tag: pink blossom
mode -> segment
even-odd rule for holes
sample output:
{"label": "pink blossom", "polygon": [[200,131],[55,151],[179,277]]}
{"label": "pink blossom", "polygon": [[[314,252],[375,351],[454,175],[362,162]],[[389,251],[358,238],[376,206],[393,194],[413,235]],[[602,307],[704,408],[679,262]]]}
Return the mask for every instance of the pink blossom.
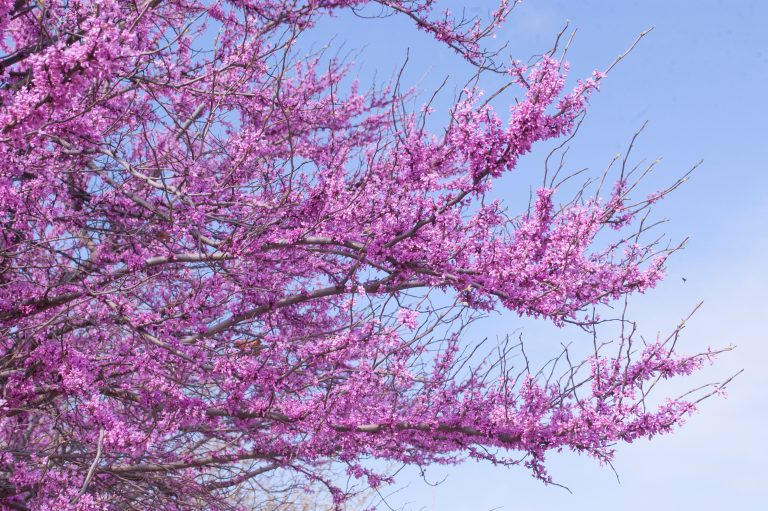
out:
{"label": "pink blossom", "polygon": [[417,329],[418,325],[418,312],[411,309],[405,308],[400,308],[397,313],[397,318],[399,323],[411,330]]}

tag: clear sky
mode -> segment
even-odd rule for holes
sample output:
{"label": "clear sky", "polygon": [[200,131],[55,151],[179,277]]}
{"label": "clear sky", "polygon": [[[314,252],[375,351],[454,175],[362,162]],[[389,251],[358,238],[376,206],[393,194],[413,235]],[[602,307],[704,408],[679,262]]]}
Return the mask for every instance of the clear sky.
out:
{"label": "clear sky", "polygon": [[[658,173],[650,181],[658,189],[702,158],[705,162],[689,182],[659,207],[657,216],[672,219],[662,230],[674,240],[691,235],[689,246],[670,261],[667,280],[652,292],[633,300],[633,315],[648,335],[671,329],[699,300],[705,304],[685,330],[683,348],[692,351],[735,343],[737,349],[683,385],[689,386],[721,380],[741,369],[746,370],[730,385],[728,399],[713,398],[676,434],[619,448],[615,464],[621,484],[610,470],[583,456],[555,455],[550,464],[553,477],[574,493],[534,481],[523,468],[509,469],[471,462],[455,467],[429,467],[427,484],[414,469],[402,472],[396,492],[380,508],[451,511],[568,509],[573,510],[768,510],[763,488],[768,479],[766,433],[768,426],[768,348],[766,344],[768,236],[768,37],[768,2],[762,0],[608,1],[528,0],[516,8],[507,25],[498,33],[497,42],[508,42],[511,54],[522,60],[547,49],[566,20],[579,31],[569,54],[573,77],[583,77],[611,62],[646,27],[655,29],[615,70],[593,98],[585,124],[572,145],[569,161],[572,168],[591,167],[598,173],[615,154],[623,151],[635,130],[646,120],[650,122],[636,149],[637,157],[664,157]],[[314,35],[319,42],[334,33],[347,50],[365,48],[356,56],[362,81],[390,76],[411,49],[404,81],[429,92],[449,73],[457,86],[471,73],[459,58],[416,31],[405,19],[361,20],[347,14],[319,25]],[[486,320],[479,335],[498,335],[522,328],[528,343],[555,348],[571,334],[505,315]],[[528,193],[529,179],[541,176],[543,148],[538,149],[496,187],[495,193],[511,203]],[[494,2],[484,0],[443,2],[456,11],[464,6],[470,14],[486,12]]]}

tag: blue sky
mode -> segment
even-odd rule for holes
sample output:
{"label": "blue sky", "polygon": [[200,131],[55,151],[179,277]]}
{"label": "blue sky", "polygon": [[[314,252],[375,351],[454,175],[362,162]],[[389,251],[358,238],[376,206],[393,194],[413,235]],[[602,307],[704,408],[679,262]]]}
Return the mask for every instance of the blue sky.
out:
{"label": "blue sky", "polygon": [[[708,400],[677,434],[619,448],[615,464],[622,484],[610,470],[587,458],[567,454],[551,457],[551,474],[574,493],[537,483],[522,469],[508,469],[472,462],[453,467],[430,467],[426,479],[441,485],[428,485],[415,470],[404,470],[386,504],[396,509],[455,511],[566,509],[577,510],[755,510],[768,508],[762,488],[768,478],[768,450],[762,431],[768,431],[768,350],[764,315],[768,317],[768,256],[768,101],[768,41],[764,33],[768,19],[768,1],[656,1],[529,0],[518,6],[496,41],[509,42],[510,54],[522,60],[547,49],[567,19],[579,32],[569,53],[573,77],[583,77],[613,61],[645,28],[655,29],[613,72],[593,99],[585,122],[568,155],[571,168],[589,167],[599,172],[617,152],[623,152],[632,135],[646,120],[650,122],[635,151],[636,157],[663,158],[650,187],[660,188],[703,158],[704,163],[687,184],[661,204],[656,215],[672,219],[662,229],[672,240],[692,236],[687,248],[670,261],[667,280],[651,292],[632,301],[633,316],[647,335],[669,330],[700,300],[705,304],[684,332],[683,348],[693,352],[712,346],[737,345],[737,349],[697,376],[680,384],[682,388],[723,379],[741,369],[745,371],[729,386],[729,397]],[[391,75],[411,50],[405,81],[429,92],[450,74],[456,87],[471,73],[465,64],[402,19],[364,20],[344,15],[321,23],[313,35],[319,41],[336,33],[335,43],[350,49],[364,48],[357,58],[361,80]],[[478,335],[502,335],[522,327],[527,342],[555,348],[573,334],[504,314],[484,321]],[[497,185],[494,193],[512,204],[528,193],[528,185],[540,177],[545,149],[540,147]],[[470,14],[487,12],[493,1],[442,2],[455,10],[465,6]]]}

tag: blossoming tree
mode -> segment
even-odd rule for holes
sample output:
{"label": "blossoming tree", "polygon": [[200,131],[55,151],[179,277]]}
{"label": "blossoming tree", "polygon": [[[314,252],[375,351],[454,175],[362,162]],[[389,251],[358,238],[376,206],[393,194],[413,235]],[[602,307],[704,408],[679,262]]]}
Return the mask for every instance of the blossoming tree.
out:
{"label": "blossoming tree", "polygon": [[[596,343],[592,357],[568,363],[562,377],[539,377],[527,364],[512,366],[508,347],[492,358],[470,356],[473,339],[461,333],[476,314],[499,309],[593,329],[597,320],[585,310],[654,287],[671,250],[644,242],[641,213],[667,192],[639,198],[623,168],[605,192],[560,199],[550,178],[527,209],[487,199],[491,185],[538,142],[571,134],[604,72],[564,89],[566,63],[555,49],[527,67],[515,61],[505,66],[481,44],[513,6],[504,0],[485,25],[436,11],[431,0],[67,0],[0,0],[0,387],[0,503],[4,509],[245,509],[252,500],[252,483],[278,470],[314,485],[324,481],[338,504],[347,496],[322,475],[327,463],[339,463],[367,485],[376,487],[383,477],[363,461],[372,458],[407,464],[452,463],[460,456],[528,466],[535,476],[549,482],[544,462],[547,451],[569,449],[610,462],[613,444],[668,432],[693,408],[695,399],[673,399],[654,408],[644,399],[657,379],[690,373],[713,353],[681,357],[673,352],[676,335],[637,347],[629,330]],[[479,69],[505,74],[519,95],[506,114],[496,113],[477,88],[466,88],[439,131],[425,128],[430,109],[408,111],[398,85],[365,91],[346,78],[347,66],[321,55],[302,57],[298,42],[319,17],[341,9],[363,9],[368,4],[408,19]]]}

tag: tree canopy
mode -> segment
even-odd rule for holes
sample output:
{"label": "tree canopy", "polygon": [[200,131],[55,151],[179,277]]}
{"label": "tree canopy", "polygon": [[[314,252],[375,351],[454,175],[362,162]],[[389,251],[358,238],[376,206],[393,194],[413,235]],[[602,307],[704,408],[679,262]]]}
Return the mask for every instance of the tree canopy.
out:
{"label": "tree canopy", "polygon": [[[567,361],[561,374],[541,373],[509,355],[521,347],[511,341],[492,354],[478,357],[462,332],[477,314],[502,309],[592,331],[599,321],[590,308],[650,289],[662,278],[665,260],[677,247],[646,240],[646,211],[683,180],[647,197],[636,194],[636,170],[617,163],[610,175],[573,197],[560,198],[557,177],[547,176],[529,205],[488,199],[490,187],[538,142],[571,135],[608,68],[565,88],[564,42],[527,65],[490,53],[482,44],[515,5],[505,1],[483,22],[438,11],[432,0],[146,0],[46,1],[0,0],[0,386],[0,502],[6,509],[220,509],[252,509],[253,483],[275,471],[285,471],[308,485],[325,484],[339,506],[348,495],[323,474],[331,461],[374,488],[388,478],[364,462],[371,458],[409,464],[453,463],[462,456],[527,466],[546,482],[545,453],[566,448],[610,462],[615,444],[669,432],[693,409],[701,394],[650,405],[646,393],[660,379],[691,373],[716,353],[679,355],[673,351],[679,332],[640,345],[630,324],[612,339],[595,339],[593,356]],[[348,79],[348,63],[298,50],[302,35],[321,17],[338,10],[372,8],[405,17],[481,71],[508,76],[509,112],[496,112],[478,87],[466,86],[439,130],[426,128],[431,106],[415,110],[403,107],[410,96],[398,82],[369,90]]]}

